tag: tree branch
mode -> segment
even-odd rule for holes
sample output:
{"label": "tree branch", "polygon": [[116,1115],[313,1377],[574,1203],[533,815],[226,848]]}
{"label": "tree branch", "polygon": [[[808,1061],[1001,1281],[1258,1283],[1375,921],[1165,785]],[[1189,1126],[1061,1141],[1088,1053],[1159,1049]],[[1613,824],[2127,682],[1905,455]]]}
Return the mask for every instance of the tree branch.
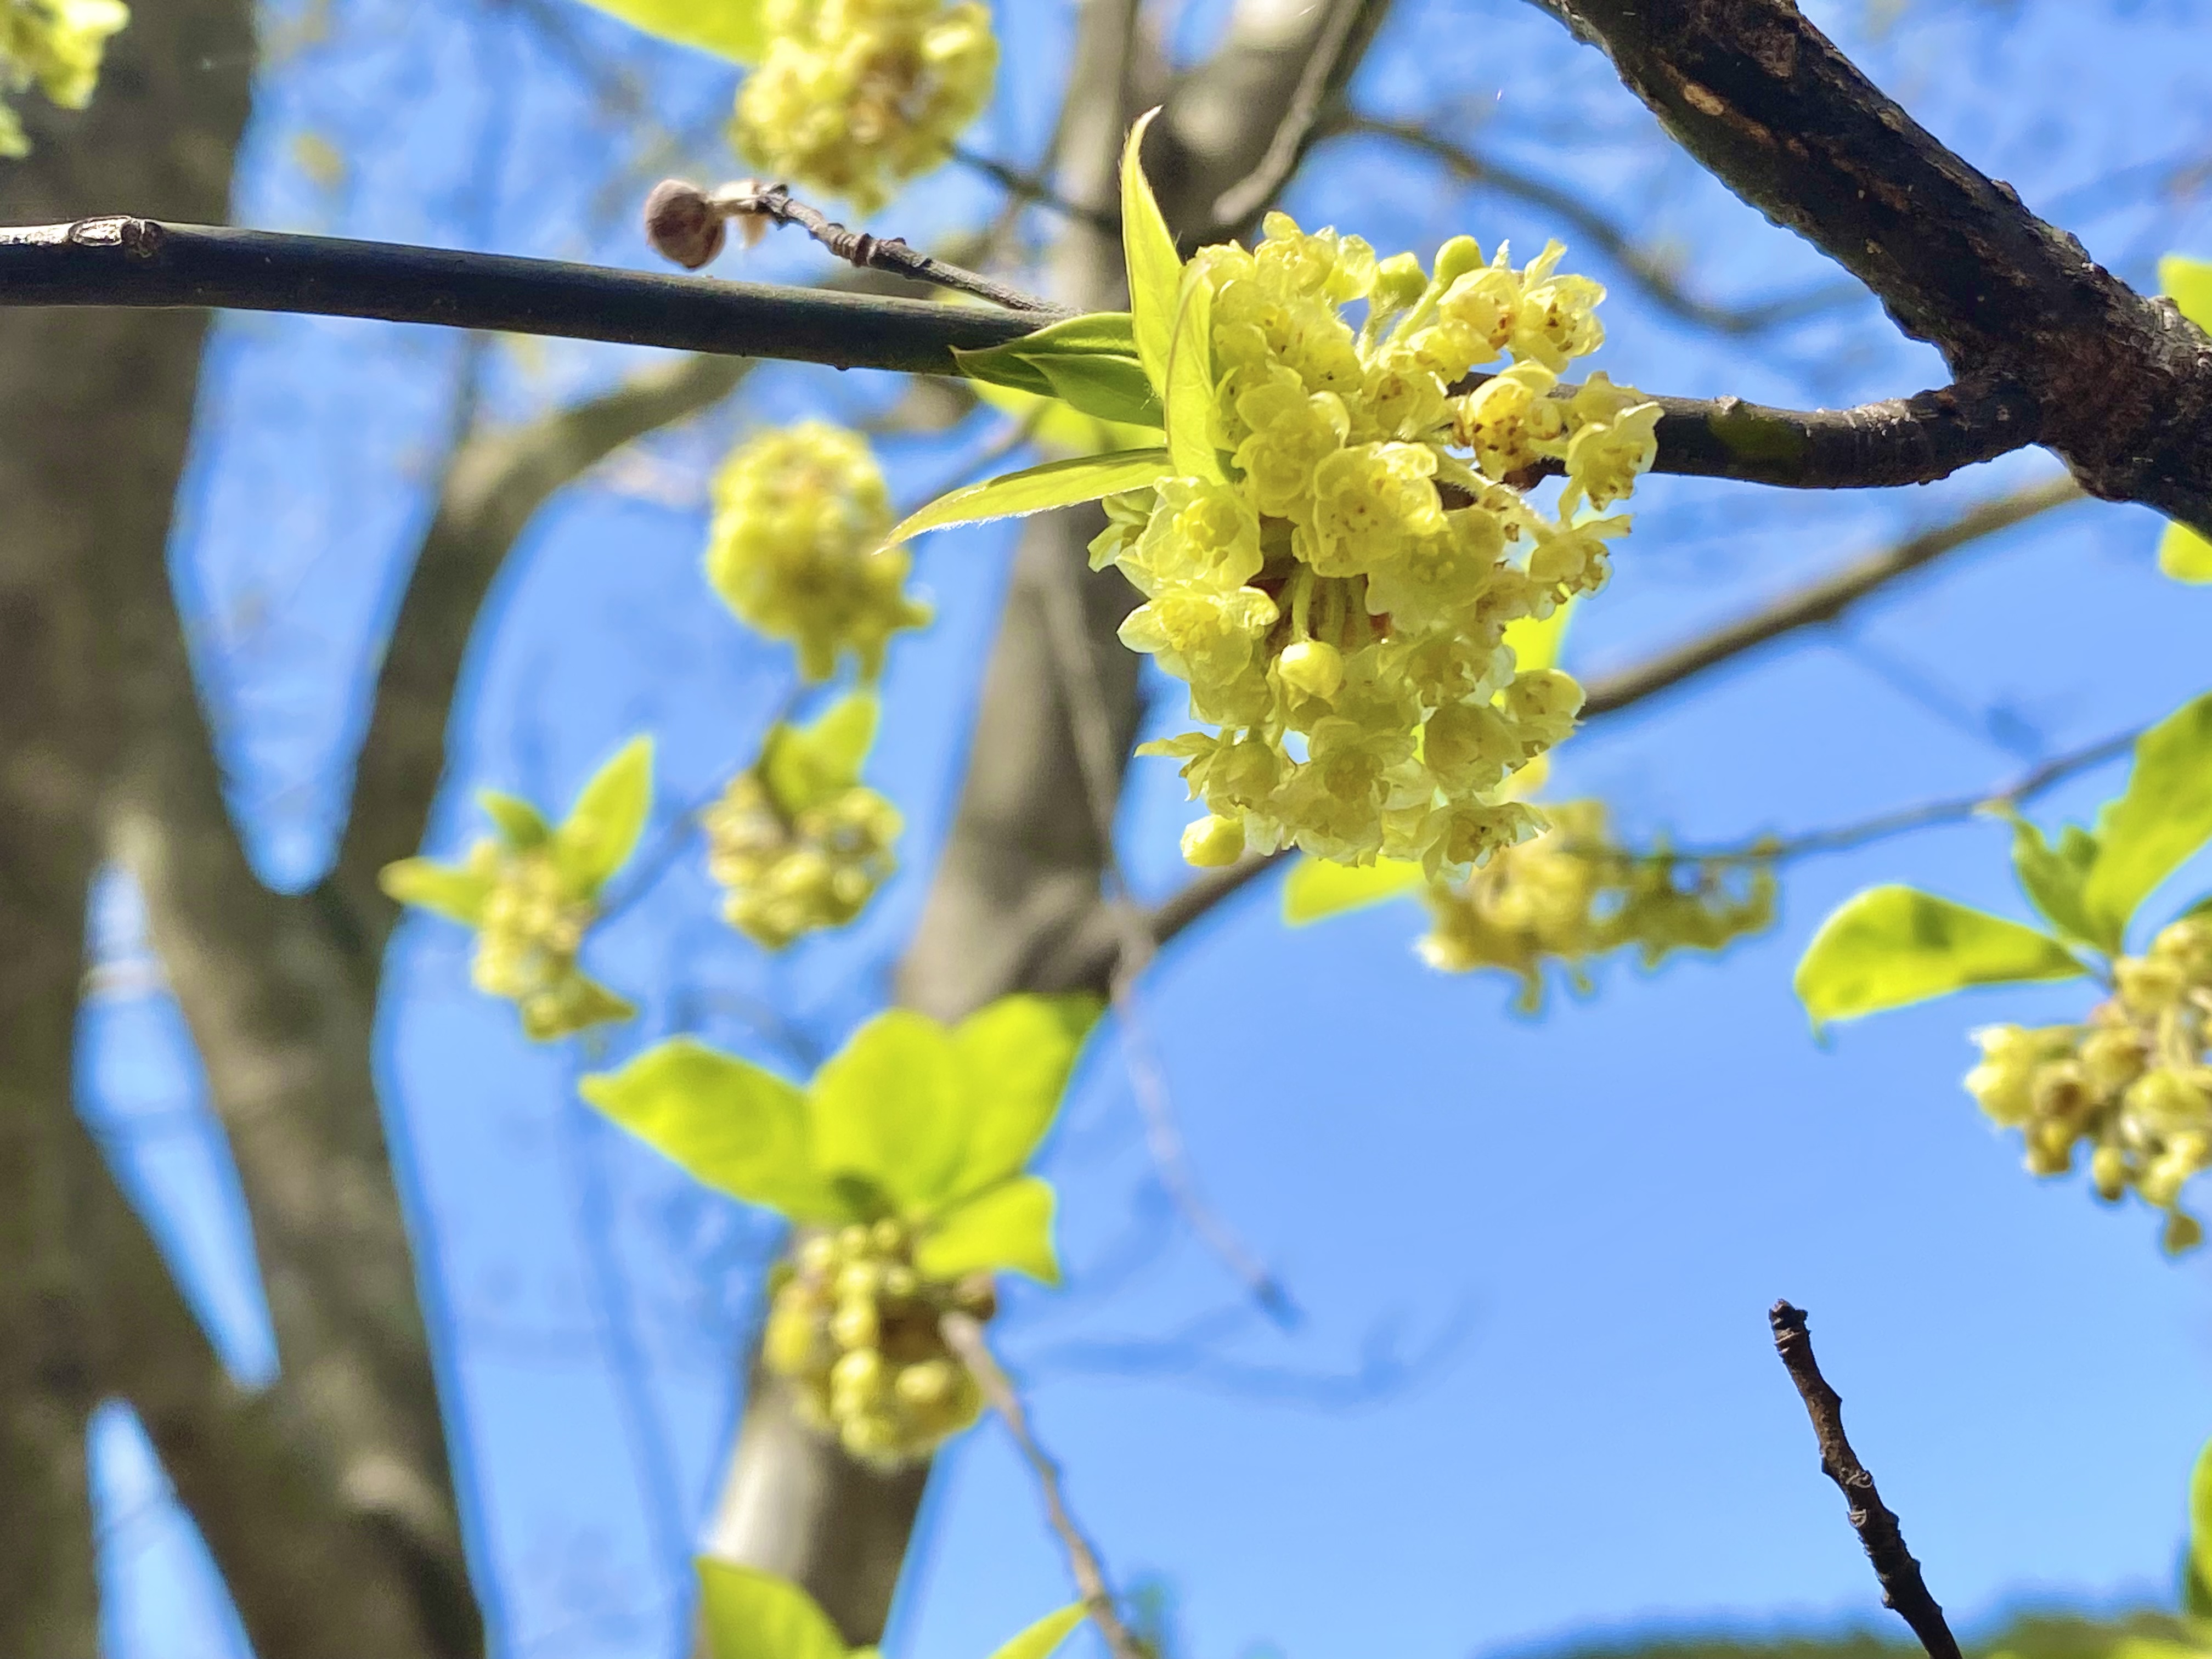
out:
{"label": "tree branch", "polygon": [[1903,1616],[1931,1659],[1961,1659],[1960,1649],[1903,1538],[1897,1516],[1883,1504],[1871,1476],[1850,1444],[1842,1423],[1840,1398],[1821,1375],[1813,1352],[1805,1314],[1785,1301],[1777,1301],[1769,1314],[1776,1349],[1806,1406],[1820,1452],[1822,1468],[1845,1497],[1850,1524],[1864,1547],[1882,1589],[1883,1603]]}
{"label": "tree branch", "polygon": [[1324,137],[1370,136],[1383,137],[1435,158],[1467,184],[1484,185],[1543,210],[1578,232],[1583,240],[1613,259],[1658,307],[1685,320],[1721,333],[1740,336],[1759,333],[1846,305],[1863,297],[1866,291],[1857,282],[1829,283],[1752,305],[1733,306],[1705,300],[1687,291],[1665,260],[1638,245],[1626,231],[1567,190],[1473,151],[1415,122],[1382,119],[1346,112],[1330,122]]}
{"label": "tree branch", "polygon": [[1326,10],[1319,27],[1313,31],[1306,63],[1265,151],[1245,176],[1220,194],[1211,205],[1211,221],[1218,232],[1228,235],[1255,219],[1290,182],[1314,143],[1325,135],[1323,118],[1389,10],[1389,0],[1340,0]]}
{"label": "tree branch", "polygon": [[1937,345],[1958,379],[2008,382],[2023,389],[2035,406],[2038,439],[2061,454],[2092,495],[2147,505],[2212,532],[2212,342],[2168,301],[2142,297],[2090,260],[2079,241],[2031,214],[2010,185],[1990,179],[1937,141],[1869,81],[1789,0],[1705,0],[1654,7],[1646,0],[1534,0],[1609,54],[1621,78],[1695,158],[1750,204],[1817,245],[1872,289],[1905,332]]}

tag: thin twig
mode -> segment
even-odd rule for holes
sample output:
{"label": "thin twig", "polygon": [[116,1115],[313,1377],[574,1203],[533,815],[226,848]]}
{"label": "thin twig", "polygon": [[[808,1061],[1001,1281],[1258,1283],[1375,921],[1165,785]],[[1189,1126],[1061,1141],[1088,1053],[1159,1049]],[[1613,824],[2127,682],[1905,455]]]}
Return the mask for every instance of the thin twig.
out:
{"label": "thin twig", "polygon": [[987,1401],[1003,1419],[1037,1482],[1053,1531],[1059,1538],[1085,1607],[1116,1659],[1151,1659],[1146,1650],[1122,1620],[1097,1553],[1074,1519],[1065,1498],[1060,1467],[1033,1436],[1020,1397],[990,1349],[981,1325],[970,1316],[955,1310],[942,1316],[939,1328],[945,1340],[975,1379]]}
{"label": "thin twig", "polygon": [[1074,203],[1061,195],[1040,176],[956,143],[951,151],[953,160],[1000,185],[1016,201],[1041,206],[1062,217],[1079,222],[1108,235],[1119,237],[1121,228],[1118,213]]}
{"label": "thin twig", "polygon": [[1840,1397],[1820,1374],[1813,1352],[1805,1314],[1785,1301],[1777,1301],[1769,1314],[1776,1349],[1808,1409],[1820,1453],[1822,1471],[1836,1484],[1846,1499],[1850,1522],[1864,1547],[1881,1588],[1884,1604],[1900,1613],[1932,1659],[1961,1659],[1960,1650],[1902,1536],[1898,1517],[1883,1504],[1871,1476],[1849,1443],[1842,1422]]}

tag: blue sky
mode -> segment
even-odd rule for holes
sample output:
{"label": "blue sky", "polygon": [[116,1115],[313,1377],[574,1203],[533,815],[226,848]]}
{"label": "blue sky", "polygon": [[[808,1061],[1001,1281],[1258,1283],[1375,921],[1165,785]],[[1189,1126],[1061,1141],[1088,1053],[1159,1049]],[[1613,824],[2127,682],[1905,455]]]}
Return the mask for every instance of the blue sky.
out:
{"label": "blue sky", "polygon": [[[2212,1269],[2159,1256],[2153,1219],[2026,1176],[1958,1086],[1974,1024],[2067,1017],[2076,992],[1985,993],[1810,1038],[1786,981],[1809,929],[1857,886],[1896,878],[2016,913],[1997,829],[1967,824],[1793,867],[1776,930],[1722,960],[1601,972],[1596,994],[1516,1017],[1508,981],[1434,975],[1411,954],[1419,913],[1404,903],[1286,933],[1263,886],[1176,945],[1144,993],[1205,1190],[1291,1286],[1307,1316],[1286,1333],[1255,1313],[1163,1206],[1111,1032],[1093,1043],[1047,1163],[1064,1192],[1069,1291],[1013,1292],[1000,1340],[1114,1569],[1172,1583],[1192,1656],[1461,1656],[1647,1627],[1821,1628],[1884,1617],[1764,1327],[1776,1296],[1804,1304],[1855,1435],[1943,1601],[1974,1628],[2027,1601],[2100,1606],[2168,1597],[2189,1461],[2212,1426]],[[575,1100],[574,1076],[684,1028],[796,1072],[882,1001],[964,763],[962,739],[1012,541],[996,528],[932,538],[917,561],[939,621],[894,651],[873,779],[908,811],[907,871],[855,927],[769,960],[720,925],[695,857],[594,943],[599,971],[648,1011],[599,1052],[532,1050],[468,985],[462,935],[417,922],[393,945],[380,1036],[388,1113],[427,1274],[481,1577],[502,1651],[519,1659],[653,1659],[681,1651],[684,1562],[732,1419],[738,1346],[775,1232],[629,1143]],[[2007,782],[2035,761],[2154,717],[2202,689],[2212,598],[2155,575],[2155,520],[2139,509],[2081,504],[1990,541],[1852,616],[1590,729],[1561,755],[1553,793],[1601,793],[1632,832],[1734,841]],[[174,563],[243,831],[272,882],[312,879],[339,820],[369,672],[470,360],[453,336],[331,320],[242,318],[217,331]],[[658,171],[715,174],[731,76],[561,1],[449,8],[341,0],[322,36],[280,7],[238,198],[242,222],[639,264],[633,204]],[[747,757],[785,689],[787,663],[732,623],[697,576],[705,475],[736,433],[810,412],[866,420],[900,392],[881,377],[769,369],[720,413],[605,467],[540,515],[492,596],[469,666],[431,852],[465,844],[476,787],[515,787],[556,806],[630,732],[655,732],[669,817]],[[1930,126],[2142,284],[2163,251],[2212,252],[2205,198],[2167,174],[2212,148],[2204,18],[2185,3],[1833,3],[1808,8]],[[1751,301],[1833,274],[1668,150],[1601,60],[1518,0],[1404,0],[1356,92],[1368,111],[1442,118],[1495,155],[1580,190],[1680,258],[1698,293]],[[1611,670],[2056,463],[2030,453],[1924,489],[1824,498],[1653,479],[1613,584],[1577,618],[1569,666]],[[85,1018],[83,1097],[241,1374],[274,1363],[228,1173],[174,1008],[126,968],[143,951],[130,893],[113,887],[94,916],[115,987]],[[890,1643],[898,1659],[971,1659],[1070,1593],[1025,1475],[988,1426],[945,1459]],[[1938,383],[1942,366],[1863,302],[1748,343],[1673,322],[1571,236],[1570,264],[1610,284],[1605,368],[1648,388],[1832,405]],[[119,1413],[98,1435],[118,1655],[156,1659],[238,1651],[148,1453]],[[1291,195],[1299,216],[1425,252],[1454,231],[1540,246],[1546,218],[1364,140],[1329,145]],[[1066,44],[1062,5],[1000,3],[1009,64],[975,147],[1019,159],[1042,142]],[[473,365],[495,417],[518,418],[644,361],[611,348],[498,342]],[[1122,819],[1125,860],[1146,893],[1171,888],[1183,808],[1170,766],[1139,761]],[[989,211],[989,188],[948,172],[879,219],[918,242]],[[991,440],[983,426],[883,445],[901,498],[918,498]],[[742,274],[809,279],[812,251],[771,241]],[[1175,17],[1180,49],[1201,50],[1223,8],[1192,0]],[[2045,803],[2081,817],[2118,782],[2108,767]],[[665,135],[605,108],[629,86]]]}

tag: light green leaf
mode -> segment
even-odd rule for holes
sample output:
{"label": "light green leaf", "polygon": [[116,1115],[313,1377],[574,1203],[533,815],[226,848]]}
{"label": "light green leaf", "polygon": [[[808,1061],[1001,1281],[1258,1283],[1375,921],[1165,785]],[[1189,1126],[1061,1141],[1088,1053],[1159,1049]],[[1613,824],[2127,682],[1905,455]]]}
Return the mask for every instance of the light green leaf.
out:
{"label": "light green leaf", "polygon": [[1088,1608],[1080,1601],[1065,1607],[1034,1623],[1006,1643],[991,1656],[991,1659],[1048,1659],[1087,1615]]}
{"label": "light green leaf", "polygon": [[649,813],[653,793],[653,742],[649,735],[634,738],[585,784],[567,818],[554,833],[556,855],[565,875],[580,894],[595,894],[631,855]]}
{"label": "light green leaf", "polygon": [[1160,404],[1139,362],[1133,356],[1089,356],[1061,357],[1040,354],[1031,358],[1060,401],[1084,413],[1106,420],[1158,429],[1163,419]]}
{"label": "light green leaf", "polygon": [[589,3],[650,34],[711,53],[742,65],[757,63],[766,49],[762,0],[589,0]]}
{"label": "light green leaf", "polygon": [[921,1235],[915,1249],[915,1266],[925,1276],[951,1279],[975,1271],[1003,1269],[1022,1273],[1048,1285],[1057,1285],[1061,1275],[1051,1236],[1056,1197],[1050,1182],[1025,1174],[979,1194],[937,1217]]}
{"label": "light green leaf", "polygon": [[1816,1024],[1927,1000],[1969,986],[2068,978],[2086,971],[2057,939],[2018,923],[1901,885],[1869,889],[1848,901],[1826,919],[1795,971],[1795,989]]}
{"label": "light green leaf", "polygon": [[2058,848],[2052,848],[2037,826],[2008,805],[1998,808],[1999,815],[2011,821],[2015,831],[2011,856],[2018,883],[2038,911],[2063,935],[2110,953],[2117,951],[2120,942],[2117,935],[2103,935],[2091,921],[2082,902],[2083,883],[2098,854],[2095,839],[2075,825],[2064,826]]}
{"label": "light green leaf", "polygon": [[2158,562],[2161,573],[2173,580],[2193,585],[2212,583],[2212,544],[2185,526],[2171,522],[2164,527],[2159,547]]}
{"label": "light green leaf", "polygon": [[1165,401],[1167,373],[1181,291],[1182,266],[1174,240],[1142,169],[1139,154],[1144,136],[1158,112],[1156,109],[1138,118],[1127,137],[1122,155],[1121,179],[1122,234],[1136,352],[1146,373]]}
{"label": "light green leaf", "polygon": [[840,1222],[851,1218],[817,1168],[805,1100],[797,1086],[766,1070],[684,1036],[648,1049],[617,1071],[586,1077],[579,1086],[585,1100],[708,1185],[801,1222]]}
{"label": "light green leaf", "polygon": [[1027,514],[1096,500],[1109,495],[1149,487],[1176,472],[1166,450],[1148,448],[1047,463],[949,493],[915,513],[893,530],[889,540],[895,544],[932,529]]}
{"label": "light green leaf", "polygon": [[1566,629],[1582,596],[1576,594],[1555,608],[1549,617],[1522,617],[1507,624],[1502,635],[1503,642],[1513,649],[1518,672],[1557,668],[1559,665]]}
{"label": "light green leaf", "polygon": [[975,389],[981,400],[1028,424],[1032,439],[1047,453],[1087,456],[1156,444],[1161,434],[1158,429],[1105,420],[1079,412],[1054,397],[979,381]]}
{"label": "light green leaf", "polygon": [[1302,854],[1293,864],[1283,887],[1283,920],[1287,926],[1300,926],[1367,907],[1419,890],[1426,881],[1421,865],[1413,861],[1380,860],[1367,866],[1352,866]]}
{"label": "light green leaf", "polygon": [[413,857],[390,863],[379,874],[379,884],[384,892],[397,902],[422,908],[472,927],[481,924],[484,904],[492,886],[490,878],[470,869],[438,864],[426,858]]}
{"label": "light green leaf", "polygon": [[505,842],[515,851],[527,851],[543,845],[551,837],[551,827],[536,806],[522,798],[504,792],[488,789],[477,792],[478,805],[493,821]]}
{"label": "light green leaf", "polygon": [[2208,1442],[2194,1464],[2189,1489],[2190,1533],[2184,1572],[2184,1611],[2193,1619],[2212,1619],[2212,1442]]}
{"label": "light green leaf", "polygon": [[910,1010],[891,1010],[866,1021],[817,1073],[811,1093],[814,1151],[817,1166],[828,1176],[848,1172],[874,1181],[903,1213],[926,1214],[950,1194],[960,1168],[968,1128],[951,1036],[943,1026]]}
{"label": "light green leaf", "polygon": [[804,1589],[774,1574],[703,1557],[696,1562],[702,1589],[702,1618],[714,1659],[848,1659],[848,1650],[831,1620]]}
{"label": "light green leaf", "polygon": [[1211,289],[1194,268],[1185,274],[1166,373],[1166,428],[1168,447],[1180,474],[1219,481],[1224,477],[1212,440],[1212,408],[1215,393],[1212,369],[1210,325]]}
{"label": "light green leaf", "polygon": [[1090,313],[1061,320],[994,347],[972,349],[955,349],[955,359],[963,376],[980,381],[1040,391],[1039,371],[1032,359],[1042,356],[1097,356],[1135,357],[1138,354],[1129,313]]}
{"label": "light green leaf", "polygon": [[2143,900],[2212,836],[2212,694],[2197,698],[2146,732],[2135,745],[2135,762],[2123,796],[2106,805],[2098,821],[2099,856],[2083,886],[2084,907],[2100,937],[2118,938]]}
{"label": "light green leaf", "polygon": [[2174,299],[2185,316],[2202,327],[2212,329],[2212,262],[2177,255],[2168,255],[2159,260],[2158,273],[2161,291]]}
{"label": "light green leaf", "polygon": [[866,691],[854,691],[836,702],[808,726],[780,724],[772,728],[763,744],[760,770],[770,794],[785,811],[794,814],[830,799],[856,785],[874,738],[879,710],[877,697]]}
{"label": "light green leaf", "polygon": [[577,972],[550,991],[521,998],[518,1005],[525,1036],[533,1042],[551,1042],[604,1024],[625,1021],[635,1017],[635,1006],[611,989]]}
{"label": "light green leaf", "polygon": [[969,1116],[965,1142],[951,1190],[954,1200],[1021,1173],[1054,1121],[1078,1052],[1102,1011],[1098,998],[1085,994],[1054,996],[1018,994],[998,999],[957,1026],[951,1035],[960,1097]]}

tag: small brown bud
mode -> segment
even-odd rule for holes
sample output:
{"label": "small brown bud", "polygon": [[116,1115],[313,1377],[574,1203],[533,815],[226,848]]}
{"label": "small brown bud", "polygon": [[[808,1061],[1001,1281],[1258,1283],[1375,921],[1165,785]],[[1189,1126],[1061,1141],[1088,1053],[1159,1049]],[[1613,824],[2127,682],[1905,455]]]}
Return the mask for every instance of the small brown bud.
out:
{"label": "small brown bud", "polygon": [[651,246],[663,257],[689,270],[698,270],[716,258],[726,241],[726,230],[722,216],[716,210],[706,192],[685,180],[666,179],[655,185],[647,198],[644,212],[646,231]]}

